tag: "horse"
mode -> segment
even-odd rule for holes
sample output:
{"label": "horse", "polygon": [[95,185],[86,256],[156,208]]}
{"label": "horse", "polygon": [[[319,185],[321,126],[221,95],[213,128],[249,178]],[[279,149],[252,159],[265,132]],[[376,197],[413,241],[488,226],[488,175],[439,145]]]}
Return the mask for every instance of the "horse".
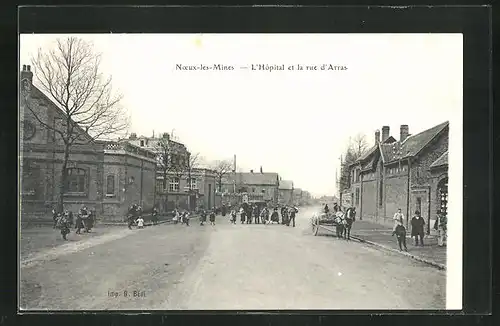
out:
{"label": "horse", "polygon": [[336,234],[337,238],[344,238],[344,236],[346,229],[346,221],[344,217],[344,213],[341,211],[337,211],[339,212],[336,212],[334,216],[335,216],[334,220],[336,224]]}

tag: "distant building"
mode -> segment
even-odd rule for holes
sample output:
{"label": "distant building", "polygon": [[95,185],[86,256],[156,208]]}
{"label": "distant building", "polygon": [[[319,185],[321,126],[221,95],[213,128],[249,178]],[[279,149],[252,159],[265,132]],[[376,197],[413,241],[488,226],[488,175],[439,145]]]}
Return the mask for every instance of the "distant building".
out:
{"label": "distant building", "polygon": [[274,204],[278,203],[279,191],[278,193],[279,181],[279,177],[278,173],[270,172],[255,172],[251,171],[247,173],[243,172],[230,173],[223,178],[222,187],[222,193],[247,193],[249,197],[261,198],[261,200]]}
{"label": "distant building", "polygon": [[282,205],[288,205],[293,203],[294,201],[294,190],[293,181],[289,180],[280,180],[279,183],[279,204]]}
{"label": "distant building", "polygon": [[[194,210],[197,208],[209,209],[215,206],[221,206],[221,194],[216,191],[216,176],[213,170],[202,168],[194,168],[191,173],[191,189],[189,186],[189,178],[185,172],[180,176],[173,173],[168,173],[168,182],[167,189],[163,189],[163,176],[159,174],[156,183],[157,194],[161,194],[162,201],[158,202],[159,207],[164,211],[171,210],[177,208]],[[191,199],[188,198],[190,188],[192,193]]]}
{"label": "distant building", "polygon": [[[189,181],[187,170],[178,172],[172,171],[168,171],[167,176],[166,189],[163,189],[163,173],[161,164],[158,164],[157,171],[156,192],[157,190],[157,203],[161,212],[170,211],[177,207],[178,208],[194,210],[198,208],[208,209],[221,204],[221,194],[216,192],[215,171],[203,168],[192,168],[191,181]],[[168,144],[169,152],[173,160],[177,162],[187,162],[191,154],[187,149],[185,145],[171,139],[169,133],[165,133],[157,137],[152,137],[138,136],[132,133],[130,141],[137,145],[153,151],[160,155],[162,151],[162,142]],[[191,197],[189,194],[190,190],[189,183],[191,183]]]}
{"label": "distant building", "polygon": [[[72,145],[66,170],[68,176],[64,188],[64,208],[75,212],[84,204],[95,210],[99,218],[122,220],[128,207],[133,203],[141,204],[146,211],[151,209],[154,203],[155,155],[149,151],[135,146],[125,141],[108,142],[95,140],[82,129],[76,126],[78,135],[86,145]],[[20,114],[20,185],[21,219],[49,218],[50,211],[58,203],[63,164],[64,148],[60,136],[45,125],[55,128],[66,119],[65,113],[32,83],[33,75],[29,66],[23,66],[21,73]]]}
{"label": "distant building", "polygon": [[294,188],[293,193],[293,203],[294,205],[298,205],[302,203],[302,189],[300,188]]}
{"label": "distant building", "polygon": [[449,123],[445,122],[414,135],[409,135],[409,129],[407,125],[402,125],[400,129],[400,137],[398,141],[389,136],[389,126],[383,126],[382,140],[378,131],[375,135],[375,145],[364,155],[350,166],[350,188],[353,204],[362,218],[370,219],[382,224],[391,225],[393,216],[400,207],[405,215],[407,226],[409,220],[417,209],[426,220],[428,231],[435,218],[438,209],[442,209],[446,214],[448,191],[448,149]]}

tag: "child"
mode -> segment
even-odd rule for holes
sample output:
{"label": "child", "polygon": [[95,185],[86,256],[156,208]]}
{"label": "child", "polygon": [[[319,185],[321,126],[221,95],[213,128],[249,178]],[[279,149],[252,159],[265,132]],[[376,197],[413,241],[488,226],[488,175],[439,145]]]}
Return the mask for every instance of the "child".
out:
{"label": "child", "polygon": [[61,230],[61,234],[64,240],[68,240],[66,236],[70,233],[69,222],[66,215],[61,214],[59,213],[57,218],[57,222],[56,227],[60,229]]}
{"label": "child", "polygon": [[144,227],[144,220],[141,215],[137,220],[137,225],[139,229],[145,228]]}
{"label": "child", "polygon": [[209,217],[210,219],[210,221],[211,225],[215,226],[215,218],[216,216],[214,210],[212,210]]}
{"label": "child", "polygon": [[231,210],[230,217],[230,221],[232,224],[236,224],[236,216],[237,218],[236,214],[237,215],[235,210],[233,210],[235,209]]}
{"label": "child", "polygon": [[406,239],[406,230],[402,223],[399,223],[395,228],[394,232],[393,230],[392,236],[396,235],[398,243],[401,252],[403,250],[403,246],[405,251],[409,251],[407,250]]}
{"label": "child", "polygon": [[200,214],[200,225],[204,225],[204,224],[206,221],[206,216],[207,214],[205,210],[202,210]]}

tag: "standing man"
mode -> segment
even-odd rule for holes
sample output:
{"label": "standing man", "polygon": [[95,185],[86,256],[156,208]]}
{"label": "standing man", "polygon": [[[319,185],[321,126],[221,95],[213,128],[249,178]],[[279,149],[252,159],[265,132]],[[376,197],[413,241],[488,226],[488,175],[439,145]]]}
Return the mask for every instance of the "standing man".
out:
{"label": "standing man", "polygon": [[[325,214],[328,214],[330,210],[327,204],[325,204],[324,209]],[[334,208],[336,205],[335,203]]]}
{"label": "standing man", "polygon": [[299,210],[295,207],[291,207],[290,210],[289,215],[290,217],[288,221],[287,225],[288,227],[290,223],[290,219],[292,222],[292,226],[295,227],[295,220],[296,214],[298,211]]}
{"label": "standing man", "polygon": [[221,209],[221,213],[222,217],[225,217],[227,212],[227,208],[226,208],[225,204],[223,204]]}
{"label": "standing man", "polygon": [[447,216],[440,210],[438,210],[437,215],[437,219],[434,228],[438,230],[438,246],[442,247],[446,245],[447,229]]}
{"label": "standing man", "polygon": [[425,222],[423,218],[420,214],[420,211],[417,210],[411,221],[412,230],[411,233],[412,237],[415,237],[415,245],[418,246],[419,244],[419,237],[420,239],[420,246],[424,246],[424,242],[423,240],[424,234],[424,230]]}
{"label": "standing man", "polygon": [[401,208],[398,208],[398,211],[394,214],[393,219],[394,223],[393,228],[393,232],[397,231],[396,230],[396,228],[399,224],[403,224],[404,218],[404,216],[401,211]]}
{"label": "standing man", "polygon": [[253,213],[253,217],[255,221],[255,224],[259,224],[260,223],[259,218],[259,209],[258,205],[254,205],[252,215]]}

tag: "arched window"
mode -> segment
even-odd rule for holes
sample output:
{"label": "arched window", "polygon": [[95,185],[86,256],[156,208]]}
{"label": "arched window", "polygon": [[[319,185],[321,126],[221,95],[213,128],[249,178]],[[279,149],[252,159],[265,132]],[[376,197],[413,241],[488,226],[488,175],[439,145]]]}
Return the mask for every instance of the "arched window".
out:
{"label": "arched window", "polygon": [[67,168],[67,178],[65,188],[65,192],[70,193],[85,193],[87,190],[87,174],[85,169],[77,168]]}
{"label": "arched window", "polygon": [[110,196],[115,194],[115,176],[113,175],[109,175],[107,176],[106,191],[106,195]]}

